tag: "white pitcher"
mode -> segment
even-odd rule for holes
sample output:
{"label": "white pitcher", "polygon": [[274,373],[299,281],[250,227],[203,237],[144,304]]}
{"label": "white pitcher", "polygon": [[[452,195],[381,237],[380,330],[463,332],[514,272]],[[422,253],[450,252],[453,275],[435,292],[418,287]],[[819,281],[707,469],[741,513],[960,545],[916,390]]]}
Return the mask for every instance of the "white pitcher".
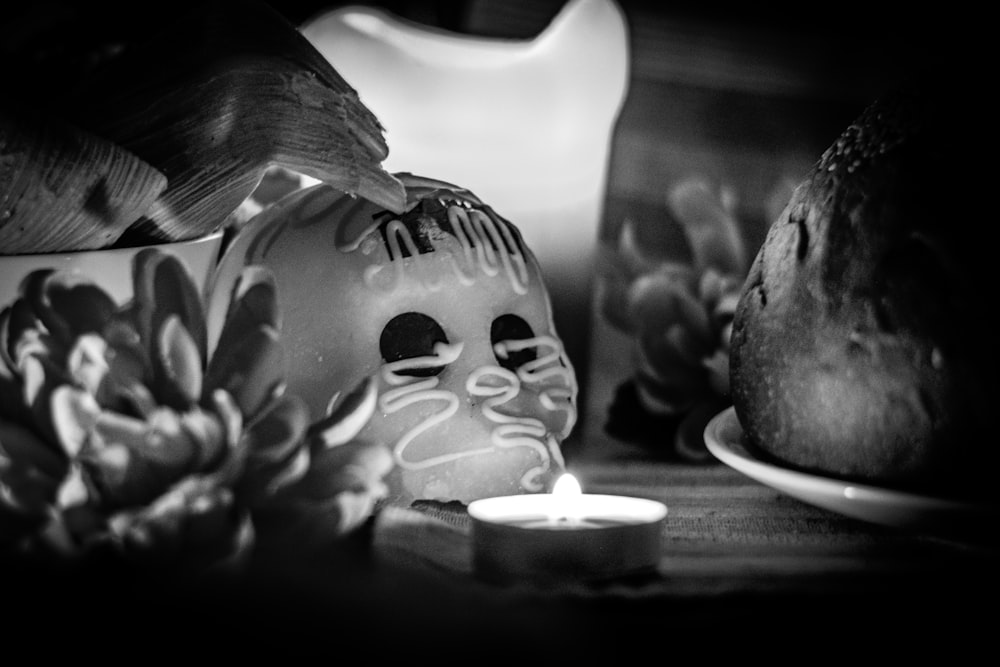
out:
{"label": "white pitcher", "polygon": [[448,181],[472,191],[518,227],[540,263],[551,297],[556,325],[583,384],[585,376],[594,254],[604,205],[613,130],[628,89],[629,47],[625,16],[614,0],[569,0],[546,28],[532,39],[520,40],[460,34],[416,23],[372,7],[345,6],[317,15],[301,26],[301,31],[357,91],[361,99],[383,123],[390,154],[383,165],[391,172],[406,171]]}

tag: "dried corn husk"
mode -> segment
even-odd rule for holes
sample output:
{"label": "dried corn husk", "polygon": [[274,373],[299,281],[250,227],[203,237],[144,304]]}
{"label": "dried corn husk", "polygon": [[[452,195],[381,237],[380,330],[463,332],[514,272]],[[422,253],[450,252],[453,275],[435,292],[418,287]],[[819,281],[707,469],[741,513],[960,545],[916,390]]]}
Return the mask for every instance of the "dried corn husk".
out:
{"label": "dried corn husk", "polygon": [[282,166],[319,179],[347,193],[360,195],[398,212],[406,206],[403,186],[380,166],[388,152],[379,122],[327,60],[285,18],[261,2],[214,2],[174,23],[149,40],[130,48],[83,84],[78,104],[73,105],[83,126],[126,147],[168,175],[169,183],[141,224],[144,234],[165,240],[191,239],[219,228],[255,188],[268,166]]}
{"label": "dried corn husk", "polygon": [[0,254],[22,254],[103,248],[114,243],[131,224],[145,213],[168,185],[164,174],[122,147],[63,121],[40,113],[23,111],[8,104],[0,109]]}

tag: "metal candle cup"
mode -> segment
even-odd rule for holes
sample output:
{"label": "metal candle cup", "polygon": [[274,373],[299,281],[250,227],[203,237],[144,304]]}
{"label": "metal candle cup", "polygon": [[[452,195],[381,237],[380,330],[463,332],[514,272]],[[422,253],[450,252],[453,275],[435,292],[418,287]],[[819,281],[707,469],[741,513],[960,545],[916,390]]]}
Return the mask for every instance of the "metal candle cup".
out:
{"label": "metal candle cup", "polygon": [[661,555],[661,534],[667,511],[667,506],[652,500],[611,495],[579,494],[566,497],[554,493],[507,496],[477,500],[469,504],[468,511],[472,521],[472,550],[473,568],[478,578],[497,583],[548,583],[608,580],[655,571]]}

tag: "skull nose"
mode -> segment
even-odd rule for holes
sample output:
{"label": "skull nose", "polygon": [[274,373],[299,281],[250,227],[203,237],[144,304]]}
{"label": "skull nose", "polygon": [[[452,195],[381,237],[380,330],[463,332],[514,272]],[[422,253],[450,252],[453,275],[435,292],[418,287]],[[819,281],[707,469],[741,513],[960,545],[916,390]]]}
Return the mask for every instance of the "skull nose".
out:
{"label": "skull nose", "polygon": [[465,388],[470,398],[476,403],[480,403],[487,398],[507,396],[508,400],[519,394],[521,382],[513,372],[496,365],[485,365],[474,368],[468,375],[465,384]]}

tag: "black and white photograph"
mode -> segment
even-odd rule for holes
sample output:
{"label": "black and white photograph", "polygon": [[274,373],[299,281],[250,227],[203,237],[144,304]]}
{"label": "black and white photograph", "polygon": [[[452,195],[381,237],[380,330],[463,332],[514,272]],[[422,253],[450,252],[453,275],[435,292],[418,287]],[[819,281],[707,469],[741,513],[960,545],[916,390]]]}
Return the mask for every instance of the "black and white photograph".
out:
{"label": "black and white photograph", "polygon": [[149,0],[14,0],[0,11],[0,664],[63,660],[186,663],[396,661],[405,664],[638,664],[731,659],[802,665],[824,660],[978,663],[994,652],[1000,588],[1000,370],[997,351],[998,267],[996,59],[991,14],[959,4],[656,2],[636,0]]}

